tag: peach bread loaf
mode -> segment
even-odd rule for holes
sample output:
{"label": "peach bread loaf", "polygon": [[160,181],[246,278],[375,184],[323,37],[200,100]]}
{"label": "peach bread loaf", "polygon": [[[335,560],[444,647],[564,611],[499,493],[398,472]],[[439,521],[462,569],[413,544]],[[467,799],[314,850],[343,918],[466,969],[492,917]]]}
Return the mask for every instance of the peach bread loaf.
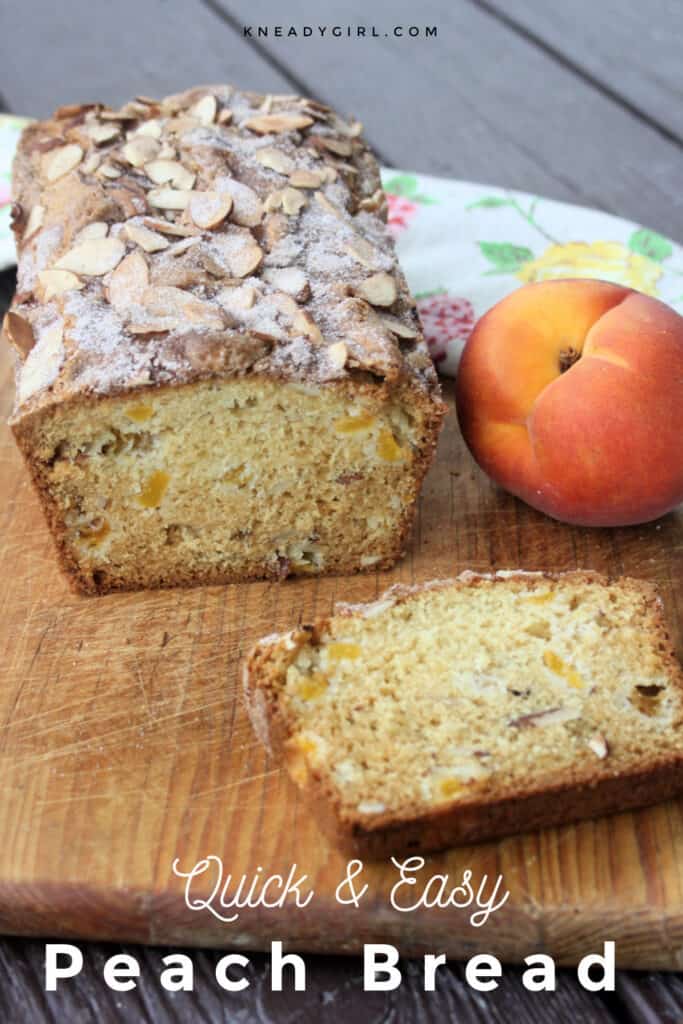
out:
{"label": "peach bread loaf", "polygon": [[422,479],[431,461],[444,409],[411,297],[385,226],[386,206],[376,162],[361,138],[361,126],[312,100],[241,92],[224,85],[199,88],[158,101],[141,96],[116,111],[95,103],[59,109],[51,119],[25,129],[14,166],[14,225],[19,255],[18,290],[3,331],[17,352],[17,392],[11,424],[47,516],[62,566],[79,589],[87,592],[359,570],[390,566],[405,548]]}

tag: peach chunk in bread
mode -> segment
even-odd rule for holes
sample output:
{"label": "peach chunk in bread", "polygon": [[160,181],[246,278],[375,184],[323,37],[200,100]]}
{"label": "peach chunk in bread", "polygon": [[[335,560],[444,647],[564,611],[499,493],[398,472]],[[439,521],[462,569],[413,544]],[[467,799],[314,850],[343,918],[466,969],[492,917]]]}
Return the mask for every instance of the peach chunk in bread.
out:
{"label": "peach chunk in bread", "polygon": [[561,521],[588,526],[615,526],[646,522],[667,513],[683,500],[683,318],[665,304],[628,288],[596,280],[562,280],[529,285],[504,298],[480,320],[466,346],[457,379],[458,414],[463,435],[480,467],[497,483],[532,506]]}

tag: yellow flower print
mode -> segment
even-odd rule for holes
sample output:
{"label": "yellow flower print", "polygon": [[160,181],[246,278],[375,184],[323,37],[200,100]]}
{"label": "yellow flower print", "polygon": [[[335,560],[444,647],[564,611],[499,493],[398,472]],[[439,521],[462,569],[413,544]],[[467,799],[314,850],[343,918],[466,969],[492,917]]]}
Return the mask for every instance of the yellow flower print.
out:
{"label": "yellow flower print", "polygon": [[596,241],[592,243],[576,242],[551,245],[540,257],[523,263],[517,270],[517,278],[525,283],[568,277],[600,278],[631,287],[651,296],[657,296],[657,283],[663,273],[661,265],[617,242]]}

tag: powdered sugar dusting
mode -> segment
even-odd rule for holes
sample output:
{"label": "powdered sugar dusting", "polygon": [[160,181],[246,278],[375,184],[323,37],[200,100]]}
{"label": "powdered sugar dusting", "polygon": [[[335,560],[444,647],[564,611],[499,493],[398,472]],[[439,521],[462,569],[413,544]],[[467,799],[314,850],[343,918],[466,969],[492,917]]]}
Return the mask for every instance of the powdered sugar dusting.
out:
{"label": "powdered sugar dusting", "polygon": [[[211,345],[254,341],[258,369],[313,384],[344,376],[357,367],[387,378],[406,374],[427,392],[437,388],[431,365],[405,359],[399,342],[377,310],[357,296],[361,285],[373,273],[385,271],[395,276],[398,296],[390,314],[415,328],[415,315],[393,251],[393,242],[376,210],[380,205],[379,177],[361,141],[353,139],[351,156],[340,160],[324,139],[352,139],[343,122],[324,108],[296,97],[267,97],[212,86],[218,105],[215,123],[199,125],[191,109],[206,92],[196,89],[149,106],[135,105],[135,117],[125,121],[125,132],[86,153],[74,180],[75,193],[108,194],[107,213],[89,214],[87,204],[73,204],[84,220],[69,224],[71,236],[94,219],[107,219],[110,238],[119,238],[126,248],[122,275],[83,273],[81,289],[56,296],[53,310],[63,313],[64,337],[60,358],[56,343],[37,345],[26,378],[40,383],[20,389],[20,401],[53,384],[67,392],[87,391],[104,394],[149,383],[192,380],[207,367],[193,359],[199,336],[211,334]],[[65,231],[50,221],[52,192],[47,185],[41,194],[51,226],[38,231],[20,253],[19,288],[28,298],[14,308],[34,321],[33,293],[41,270],[51,266],[63,255]],[[182,176],[157,188],[143,165],[127,163],[125,140],[144,136],[146,126],[168,162],[176,161]],[[208,225],[216,193],[232,196],[232,210],[204,231],[192,219],[185,187],[188,173],[196,179],[192,201],[200,223],[204,212]],[[269,146],[283,155],[279,172],[258,160],[259,151]],[[260,134],[255,120],[278,114],[284,130]],[[61,140],[65,123],[52,120],[40,128]],[[118,177],[108,179],[97,168],[115,165]],[[44,357],[47,364],[41,377],[30,368]],[[97,110],[81,115],[91,125],[98,120]],[[425,347],[420,337],[405,349]],[[40,174],[39,153],[31,166]],[[214,194],[203,203],[202,192]]]}

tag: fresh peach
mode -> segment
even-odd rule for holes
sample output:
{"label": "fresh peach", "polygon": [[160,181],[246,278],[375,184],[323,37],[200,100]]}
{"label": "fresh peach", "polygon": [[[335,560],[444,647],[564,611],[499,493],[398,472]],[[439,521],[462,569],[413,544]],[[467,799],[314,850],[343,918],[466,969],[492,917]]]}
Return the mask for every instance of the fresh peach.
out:
{"label": "fresh peach", "polygon": [[597,280],[569,279],[526,285],[505,298],[480,319],[466,345],[458,373],[456,391],[459,420],[466,441],[481,468],[500,485],[542,512],[565,522],[593,526],[615,526],[646,522],[667,513],[683,500],[683,317],[662,302],[625,287]]}

